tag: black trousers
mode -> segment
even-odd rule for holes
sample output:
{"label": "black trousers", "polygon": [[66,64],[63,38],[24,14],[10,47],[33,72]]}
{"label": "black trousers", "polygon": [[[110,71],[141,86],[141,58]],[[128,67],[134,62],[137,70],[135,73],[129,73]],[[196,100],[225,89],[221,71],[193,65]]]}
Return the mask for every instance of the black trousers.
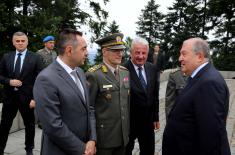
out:
{"label": "black trousers", "polygon": [[101,148],[97,148],[97,152],[96,155],[125,155],[125,146],[119,146],[121,147],[107,148],[105,149]]}
{"label": "black trousers", "polygon": [[129,137],[129,142],[126,148],[126,155],[132,155],[132,150],[134,149],[135,139],[138,139],[139,144],[140,154],[138,155],[154,155],[155,149],[155,137],[154,132],[153,123],[146,125],[146,124],[142,126],[139,125],[134,127],[131,127],[131,131]]}
{"label": "black trousers", "polygon": [[10,129],[12,125],[14,118],[15,118],[18,111],[19,110],[23,119],[23,120],[25,127],[25,150],[32,150],[34,147],[35,127],[35,122],[34,109],[30,109],[29,107],[29,103],[22,103],[20,100],[20,98],[17,92],[15,92],[11,99],[12,102],[10,103],[4,103],[2,108],[2,112],[0,128],[0,153],[1,151],[3,152],[6,146]]}

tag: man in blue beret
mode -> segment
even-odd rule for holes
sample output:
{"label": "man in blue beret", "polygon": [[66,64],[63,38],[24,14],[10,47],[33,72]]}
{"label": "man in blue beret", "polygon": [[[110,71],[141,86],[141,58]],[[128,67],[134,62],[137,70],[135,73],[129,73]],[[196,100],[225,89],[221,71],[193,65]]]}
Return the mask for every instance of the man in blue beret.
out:
{"label": "man in blue beret", "polygon": [[[47,36],[43,38],[44,48],[37,51],[37,54],[41,56],[43,61],[43,66],[44,68],[48,66],[50,64],[56,59],[57,55],[57,53],[53,50],[55,45],[55,37],[54,37],[50,35],[48,36]],[[41,128],[42,128],[40,121],[38,119],[38,127]]]}
{"label": "man in blue beret", "polygon": [[44,67],[46,67],[54,61],[57,56],[57,53],[53,50],[55,45],[55,38],[53,36],[49,35],[50,36],[46,36],[43,40],[44,46],[46,46],[42,49],[38,50],[37,54],[39,54],[43,59],[43,63]]}

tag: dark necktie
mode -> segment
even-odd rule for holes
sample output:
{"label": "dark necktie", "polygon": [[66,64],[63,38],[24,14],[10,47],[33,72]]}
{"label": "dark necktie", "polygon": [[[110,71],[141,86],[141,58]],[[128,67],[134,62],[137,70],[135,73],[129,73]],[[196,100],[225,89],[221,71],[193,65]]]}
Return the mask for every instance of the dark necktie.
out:
{"label": "dark necktie", "polygon": [[18,52],[18,56],[16,61],[15,66],[14,72],[15,78],[19,78],[20,76],[20,74],[21,70],[20,72],[21,68],[21,55],[23,54],[19,53]]}
{"label": "dark necktie", "polygon": [[141,84],[146,92],[147,89],[147,85],[145,81],[143,76],[142,71],[143,68],[141,67],[138,68],[139,73],[139,77]]}

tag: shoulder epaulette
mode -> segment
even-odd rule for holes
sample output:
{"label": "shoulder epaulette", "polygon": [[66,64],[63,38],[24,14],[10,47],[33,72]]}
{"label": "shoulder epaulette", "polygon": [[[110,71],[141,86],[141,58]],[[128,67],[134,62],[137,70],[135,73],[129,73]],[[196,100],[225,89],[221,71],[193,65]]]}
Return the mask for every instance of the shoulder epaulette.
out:
{"label": "shoulder epaulette", "polygon": [[126,67],[120,65],[119,68],[121,69],[128,70]]}
{"label": "shoulder epaulette", "polygon": [[94,72],[100,68],[101,68],[102,65],[100,64],[96,65],[95,65],[87,70],[89,71],[87,72]]}

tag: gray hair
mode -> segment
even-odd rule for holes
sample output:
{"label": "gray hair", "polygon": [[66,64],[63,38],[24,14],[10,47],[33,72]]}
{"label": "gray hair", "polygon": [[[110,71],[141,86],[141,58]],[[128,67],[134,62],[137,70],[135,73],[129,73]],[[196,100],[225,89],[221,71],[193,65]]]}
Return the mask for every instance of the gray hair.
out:
{"label": "gray hair", "polygon": [[133,49],[135,44],[141,44],[147,46],[148,50],[147,51],[149,50],[149,44],[147,40],[143,38],[139,37],[135,38],[132,42],[131,47],[131,52]]}
{"label": "gray hair", "polygon": [[206,42],[208,41],[206,41],[201,38],[192,38],[185,41],[185,42],[190,40],[193,41],[192,44],[192,49],[195,54],[200,53],[198,52],[203,52],[204,55],[207,60],[208,58],[208,62],[211,58],[210,53],[210,48],[208,43]]}
{"label": "gray hair", "polygon": [[16,32],[12,35],[15,36],[27,36],[24,32],[19,31],[17,32]]}

